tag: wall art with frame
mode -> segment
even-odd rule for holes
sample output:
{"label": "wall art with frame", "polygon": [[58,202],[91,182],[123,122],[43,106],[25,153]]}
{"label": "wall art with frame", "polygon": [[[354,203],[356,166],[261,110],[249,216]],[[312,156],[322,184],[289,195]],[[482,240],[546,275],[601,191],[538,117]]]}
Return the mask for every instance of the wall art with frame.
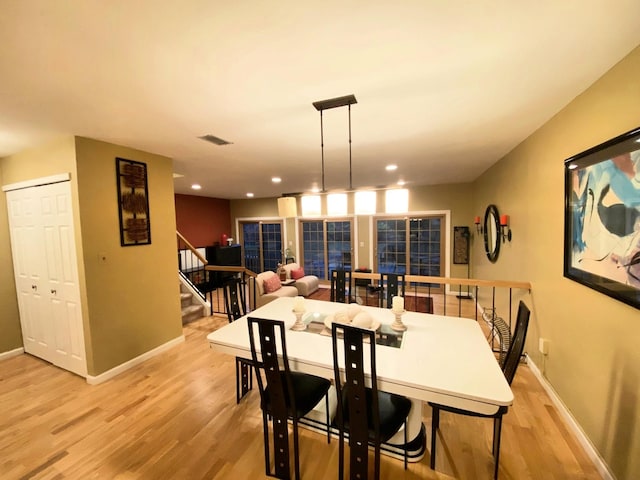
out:
{"label": "wall art with frame", "polygon": [[564,276],[628,304],[640,310],[640,127],[567,159],[564,164],[565,188]]}
{"label": "wall art with frame", "polygon": [[120,234],[121,246],[147,245],[151,243],[151,238],[147,176],[147,167],[145,163],[120,158],[116,158],[117,193],[118,197]]}

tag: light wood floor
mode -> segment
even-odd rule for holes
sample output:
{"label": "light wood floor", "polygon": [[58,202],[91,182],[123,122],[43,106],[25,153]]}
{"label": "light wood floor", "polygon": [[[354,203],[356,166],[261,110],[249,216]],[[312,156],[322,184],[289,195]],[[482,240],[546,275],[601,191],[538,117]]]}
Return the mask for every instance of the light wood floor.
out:
{"label": "light wood floor", "polygon": [[[235,402],[235,379],[234,358],[209,350],[205,335],[227,323],[223,316],[212,316],[184,325],[186,342],[100,385],[90,386],[83,379],[28,355],[23,355],[0,362],[0,475],[1,479],[265,479],[259,394],[256,387],[238,406]],[[504,419],[500,468],[500,479],[593,479],[600,478],[577,442],[573,439],[546,395],[526,365],[521,365],[514,382],[515,405]],[[492,478],[491,421],[450,415],[442,412],[436,472],[429,468],[429,454],[403,471],[402,462],[384,457],[382,461],[382,479],[487,479]],[[303,479],[330,479],[337,478],[337,440],[328,445],[325,437],[301,428],[301,466]],[[430,410],[423,408],[424,425],[430,426]]]}

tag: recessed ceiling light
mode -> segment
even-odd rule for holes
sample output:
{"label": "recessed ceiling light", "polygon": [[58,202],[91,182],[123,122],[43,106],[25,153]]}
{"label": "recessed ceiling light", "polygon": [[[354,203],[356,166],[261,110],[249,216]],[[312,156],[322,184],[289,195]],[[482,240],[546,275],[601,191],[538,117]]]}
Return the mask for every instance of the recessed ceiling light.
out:
{"label": "recessed ceiling light", "polygon": [[202,188],[200,184],[192,184],[191,187],[194,190],[200,190]]}
{"label": "recessed ceiling light", "polygon": [[279,183],[283,180],[279,177],[272,177],[271,180],[274,183]]}
{"label": "recessed ceiling light", "polygon": [[251,198],[255,196],[254,195],[252,192],[248,192],[247,194],[246,192],[246,196]]}
{"label": "recessed ceiling light", "polygon": [[397,185],[401,186],[405,185],[406,182],[403,180],[399,180],[397,183]]}
{"label": "recessed ceiling light", "polygon": [[391,165],[388,165],[384,168],[388,171],[394,171],[398,169],[397,165],[393,164],[389,164]]}

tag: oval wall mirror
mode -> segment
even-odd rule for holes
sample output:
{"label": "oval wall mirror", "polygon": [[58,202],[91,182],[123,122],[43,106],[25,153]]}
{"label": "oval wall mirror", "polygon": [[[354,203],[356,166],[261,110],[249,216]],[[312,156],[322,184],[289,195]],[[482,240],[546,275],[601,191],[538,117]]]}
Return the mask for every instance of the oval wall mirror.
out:
{"label": "oval wall mirror", "polygon": [[495,263],[498,257],[500,248],[499,234],[500,228],[500,223],[499,225],[500,218],[497,207],[494,205],[489,205],[486,210],[484,220],[484,237],[485,251],[488,258],[491,262]]}

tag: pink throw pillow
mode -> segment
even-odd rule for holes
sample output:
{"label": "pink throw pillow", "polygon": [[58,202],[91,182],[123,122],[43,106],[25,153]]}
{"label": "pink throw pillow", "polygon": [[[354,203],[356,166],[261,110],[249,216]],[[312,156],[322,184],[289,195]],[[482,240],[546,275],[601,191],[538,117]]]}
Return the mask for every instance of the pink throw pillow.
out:
{"label": "pink throw pillow", "polygon": [[281,288],[281,282],[278,276],[279,275],[273,275],[268,277],[268,278],[264,280],[263,285],[265,293],[271,293],[276,291]]}
{"label": "pink throw pillow", "polygon": [[291,271],[291,278],[295,280],[297,280],[305,276],[305,273],[303,268],[302,267],[298,269],[296,269]]}

